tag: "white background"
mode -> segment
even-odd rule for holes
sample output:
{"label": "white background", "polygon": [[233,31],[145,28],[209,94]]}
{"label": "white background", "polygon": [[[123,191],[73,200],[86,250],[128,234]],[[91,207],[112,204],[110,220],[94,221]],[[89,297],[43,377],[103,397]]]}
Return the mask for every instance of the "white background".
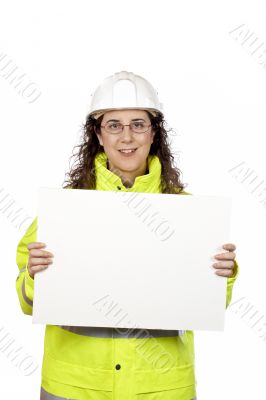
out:
{"label": "white background", "polygon": [[[264,238],[266,231],[266,209],[256,192],[251,194],[250,186],[239,178],[235,178],[230,170],[241,163],[254,172],[258,182],[266,179],[265,152],[265,113],[266,69],[259,62],[266,58],[263,47],[253,55],[256,45],[251,48],[231,31],[244,23],[258,45],[266,41],[265,3],[261,1],[199,1],[177,2],[169,1],[114,1],[83,1],[45,1],[8,1],[1,3],[0,18],[0,54],[4,53],[41,90],[41,97],[31,104],[0,73],[0,98],[1,104],[0,133],[0,189],[14,199],[17,208],[21,207],[33,219],[36,215],[36,189],[40,186],[62,187],[73,147],[77,144],[93,90],[107,76],[121,70],[131,71],[148,79],[156,89],[164,105],[166,121],[176,132],[172,137],[172,148],[184,182],[188,183],[187,190],[195,194],[228,195],[233,197],[232,243],[236,244],[240,275],[235,285],[232,302],[244,297],[266,322]],[[208,400],[264,398],[266,342],[240,312],[236,313],[233,306],[226,311],[226,328],[224,333],[195,332],[196,367],[198,399]],[[15,258],[17,245],[23,233],[12,225],[6,214],[0,212],[1,258],[0,300],[1,304],[0,328],[4,329],[35,359],[39,366],[35,373],[27,377],[0,350],[1,398],[10,399],[18,397],[22,400],[39,398],[40,372],[43,350],[43,326],[32,325],[31,318],[21,312],[15,289],[15,282],[18,272]]]}

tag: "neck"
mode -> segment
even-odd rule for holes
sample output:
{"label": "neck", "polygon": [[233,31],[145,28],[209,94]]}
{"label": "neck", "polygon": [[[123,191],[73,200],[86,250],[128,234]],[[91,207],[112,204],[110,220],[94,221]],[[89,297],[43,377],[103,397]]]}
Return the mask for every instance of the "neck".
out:
{"label": "neck", "polygon": [[134,182],[136,177],[139,176],[145,175],[149,173],[148,163],[147,159],[144,166],[139,168],[137,171],[130,172],[117,170],[116,167],[114,170],[110,164],[108,159],[107,161],[107,169],[111,171],[120,177],[124,186],[127,188],[129,188],[133,186]]}

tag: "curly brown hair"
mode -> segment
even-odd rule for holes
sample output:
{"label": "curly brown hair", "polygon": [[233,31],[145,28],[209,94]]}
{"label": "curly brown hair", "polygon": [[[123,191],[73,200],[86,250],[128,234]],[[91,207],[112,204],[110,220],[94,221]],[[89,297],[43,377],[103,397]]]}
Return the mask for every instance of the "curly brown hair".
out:
{"label": "curly brown hair", "polygon": [[[100,132],[100,126],[104,115],[96,119],[91,116],[87,117],[85,122],[82,126],[83,133],[81,144],[77,145],[77,152],[71,156],[76,158],[73,166],[67,174],[63,184],[63,188],[84,189],[96,189],[96,178],[94,170],[94,160],[98,152],[104,151],[103,146],[100,145],[96,132]],[[172,129],[166,130],[167,123],[164,119],[163,115],[158,113],[154,116],[147,111],[153,128],[155,133],[153,141],[151,145],[149,154],[158,156],[162,166],[161,179],[162,193],[167,193],[178,194],[183,191],[187,184],[182,183],[180,178],[181,172],[178,168],[174,166],[174,157],[170,149],[170,145],[168,142],[168,132],[173,131]]]}

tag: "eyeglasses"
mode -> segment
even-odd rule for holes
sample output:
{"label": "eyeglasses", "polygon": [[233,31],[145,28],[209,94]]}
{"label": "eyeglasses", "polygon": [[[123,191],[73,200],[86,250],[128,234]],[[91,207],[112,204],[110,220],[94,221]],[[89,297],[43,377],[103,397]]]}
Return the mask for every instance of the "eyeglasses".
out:
{"label": "eyeglasses", "polygon": [[135,133],[140,133],[138,134],[144,133],[148,131],[151,125],[151,124],[142,121],[132,122],[130,124],[126,125],[119,122],[113,122],[111,121],[102,126],[101,124],[102,129],[103,127],[107,133],[114,134],[119,134],[123,131],[124,127],[125,126],[129,126],[131,131]]}

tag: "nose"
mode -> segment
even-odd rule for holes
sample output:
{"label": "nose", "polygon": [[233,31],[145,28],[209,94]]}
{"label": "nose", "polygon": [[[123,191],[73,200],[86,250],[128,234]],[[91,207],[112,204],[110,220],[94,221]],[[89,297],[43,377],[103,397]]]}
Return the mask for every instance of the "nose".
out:
{"label": "nose", "polygon": [[132,133],[130,129],[130,126],[126,125],[125,124],[122,132],[121,135],[122,140],[131,140]]}

